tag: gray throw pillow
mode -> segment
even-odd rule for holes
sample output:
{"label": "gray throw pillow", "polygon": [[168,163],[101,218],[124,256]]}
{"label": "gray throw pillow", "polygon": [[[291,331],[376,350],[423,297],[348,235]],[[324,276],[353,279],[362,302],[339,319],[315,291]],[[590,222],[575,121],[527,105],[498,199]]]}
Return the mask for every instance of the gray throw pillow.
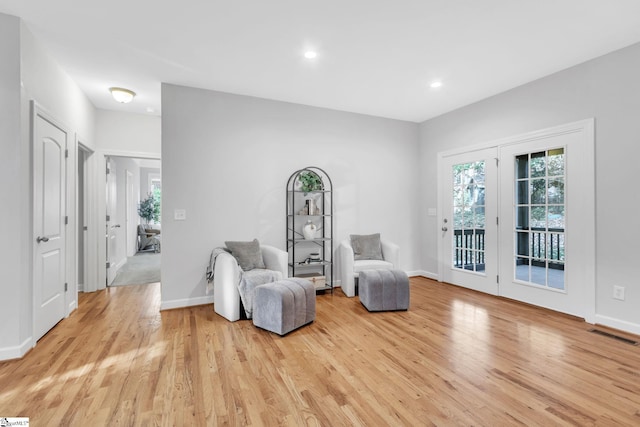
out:
{"label": "gray throw pillow", "polygon": [[248,271],[254,269],[264,269],[266,268],[263,260],[258,239],[255,239],[250,242],[230,241],[226,241],[225,244],[233,256],[235,257],[243,271]]}
{"label": "gray throw pillow", "polygon": [[350,235],[351,243],[354,253],[354,260],[383,260],[380,238],[380,233],[368,235]]}

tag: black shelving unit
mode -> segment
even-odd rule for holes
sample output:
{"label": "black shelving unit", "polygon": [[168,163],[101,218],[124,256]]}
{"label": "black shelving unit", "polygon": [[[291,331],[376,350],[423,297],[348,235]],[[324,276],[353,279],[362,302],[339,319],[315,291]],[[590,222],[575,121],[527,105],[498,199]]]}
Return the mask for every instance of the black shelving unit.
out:
{"label": "black shelving unit", "polygon": [[[316,292],[333,291],[334,273],[333,250],[333,191],[331,179],[325,171],[317,167],[309,166],[293,173],[287,181],[286,194],[286,209],[287,215],[286,238],[288,255],[289,277],[303,277],[312,281],[316,287]],[[301,175],[312,173],[319,179],[319,188],[312,191],[305,192],[302,188]],[[303,228],[310,220],[316,227],[315,235],[305,238]],[[315,207],[314,212],[309,212],[309,206]],[[313,199],[313,204],[307,201]]]}

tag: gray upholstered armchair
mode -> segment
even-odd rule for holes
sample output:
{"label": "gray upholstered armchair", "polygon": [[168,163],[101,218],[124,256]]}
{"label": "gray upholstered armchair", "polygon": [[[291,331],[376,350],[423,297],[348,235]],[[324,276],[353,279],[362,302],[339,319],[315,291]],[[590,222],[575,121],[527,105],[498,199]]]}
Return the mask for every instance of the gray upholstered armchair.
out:
{"label": "gray upholstered armchair", "polygon": [[340,269],[341,287],[344,294],[348,297],[354,297],[356,293],[355,281],[361,271],[366,270],[378,270],[398,268],[399,245],[379,238],[379,235],[371,235],[369,236],[354,236],[357,238],[361,237],[367,239],[378,237],[381,256],[371,256],[371,253],[367,254],[362,254],[359,258],[352,245],[352,239],[346,239],[341,242],[340,247]]}
{"label": "gray upholstered armchair", "polygon": [[[216,257],[213,275],[214,311],[231,322],[241,319],[241,301],[239,287],[239,283],[241,279],[241,269],[236,258],[229,253],[223,252]],[[280,279],[288,277],[288,256],[287,252],[269,245],[260,245],[260,251],[262,255],[262,259],[267,270],[271,270],[280,273],[277,275]],[[246,275],[252,275],[261,272],[257,269],[242,273]]]}

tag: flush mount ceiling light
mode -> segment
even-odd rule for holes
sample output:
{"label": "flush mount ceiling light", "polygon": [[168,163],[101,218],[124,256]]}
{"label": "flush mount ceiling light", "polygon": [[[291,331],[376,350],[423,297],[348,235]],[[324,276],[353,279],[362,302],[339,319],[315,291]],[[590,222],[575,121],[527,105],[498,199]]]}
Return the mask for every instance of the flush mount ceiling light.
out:
{"label": "flush mount ceiling light", "polygon": [[116,101],[120,103],[127,103],[131,102],[136,95],[136,93],[130,90],[123,88],[115,87],[109,88],[109,90]]}
{"label": "flush mount ceiling light", "polygon": [[435,81],[430,84],[430,87],[436,89],[434,88],[439,88],[443,85],[441,81]]}
{"label": "flush mount ceiling light", "polygon": [[311,50],[304,52],[304,57],[308,59],[315,59],[317,56],[317,52]]}

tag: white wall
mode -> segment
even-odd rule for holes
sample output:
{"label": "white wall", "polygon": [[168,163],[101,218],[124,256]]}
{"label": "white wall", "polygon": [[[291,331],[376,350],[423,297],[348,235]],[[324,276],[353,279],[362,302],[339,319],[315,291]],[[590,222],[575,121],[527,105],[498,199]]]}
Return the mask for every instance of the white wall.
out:
{"label": "white wall", "polygon": [[30,129],[30,101],[34,100],[51,115],[64,124],[69,132],[68,187],[68,199],[67,212],[69,216],[67,281],[69,285],[67,300],[69,311],[77,306],[77,269],[75,265],[76,224],[75,219],[76,135],[80,134],[87,145],[91,146],[94,139],[94,109],[86,97],[39,44],[18,18],[0,14],[0,55],[2,59],[0,67],[0,129],[2,144],[2,154],[0,162],[0,176],[6,182],[17,182],[17,185],[3,185],[1,198],[4,208],[0,212],[0,221],[2,225],[3,245],[0,253],[2,261],[0,288],[1,300],[11,302],[5,305],[3,315],[5,320],[0,327],[0,359],[19,357],[31,347],[33,308],[32,276],[33,262],[33,235],[32,167]]}
{"label": "white wall", "polygon": [[[577,66],[423,123],[420,127],[420,169],[423,188],[420,211],[425,220],[422,224],[421,239],[424,269],[433,272],[437,271],[437,251],[438,225],[435,217],[426,217],[427,209],[437,207],[436,156],[438,152],[471,145],[588,118],[594,117],[596,130],[596,272],[596,322],[640,334],[640,283],[635,269],[640,230],[635,223],[635,214],[640,211],[640,199],[635,192],[635,184],[638,179],[640,146],[640,43]],[[625,286],[626,301],[617,301],[612,298],[614,285]]]}
{"label": "white wall", "polygon": [[[319,166],[329,173],[334,185],[335,225],[336,244],[350,233],[381,232],[384,237],[398,243],[401,248],[401,269],[410,270],[418,266],[416,230],[418,226],[416,209],[418,136],[417,124],[236,95],[164,84],[162,88],[163,227],[162,308],[206,302],[204,274],[210,251],[228,240],[247,240],[258,238],[261,242],[285,249],[285,190],[287,179],[295,170],[308,166]],[[174,221],[174,209],[186,209],[186,221]]]}
{"label": "white wall", "polygon": [[21,28],[22,80],[28,96],[36,101],[59,120],[66,125],[83,140],[88,148],[94,149],[95,121],[95,108],[73,80],[68,76],[23,24]]}
{"label": "white wall", "polygon": [[159,158],[161,151],[161,140],[160,136],[161,128],[161,119],[157,116],[102,110],[98,110],[96,117],[96,145],[98,150],[108,151],[109,154],[123,153],[132,157],[142,157]]}
{"label": "white wall", "polygon": [[[28,221],[29,209],[29,201],[25,200],[24,189],[29,186],[28,160],[29,156],[28,146],[21,136],[21,127],[20,46],[19,32],[21,23],[18,18],[0,14],[0,92],[0,168],[0,233],[2,240],[0,247],[0,301],[11,302],[3,304],[3,320],[0,324],[0,358],[16,357],[21,352],[23,343],[29,335],[26,330],[29,326],[22,321],[32,292],[27,286],[30,277],[28,240],[30,242],[29,231],[31,226]],[[18,185],[9,185],[17,181]]]}

